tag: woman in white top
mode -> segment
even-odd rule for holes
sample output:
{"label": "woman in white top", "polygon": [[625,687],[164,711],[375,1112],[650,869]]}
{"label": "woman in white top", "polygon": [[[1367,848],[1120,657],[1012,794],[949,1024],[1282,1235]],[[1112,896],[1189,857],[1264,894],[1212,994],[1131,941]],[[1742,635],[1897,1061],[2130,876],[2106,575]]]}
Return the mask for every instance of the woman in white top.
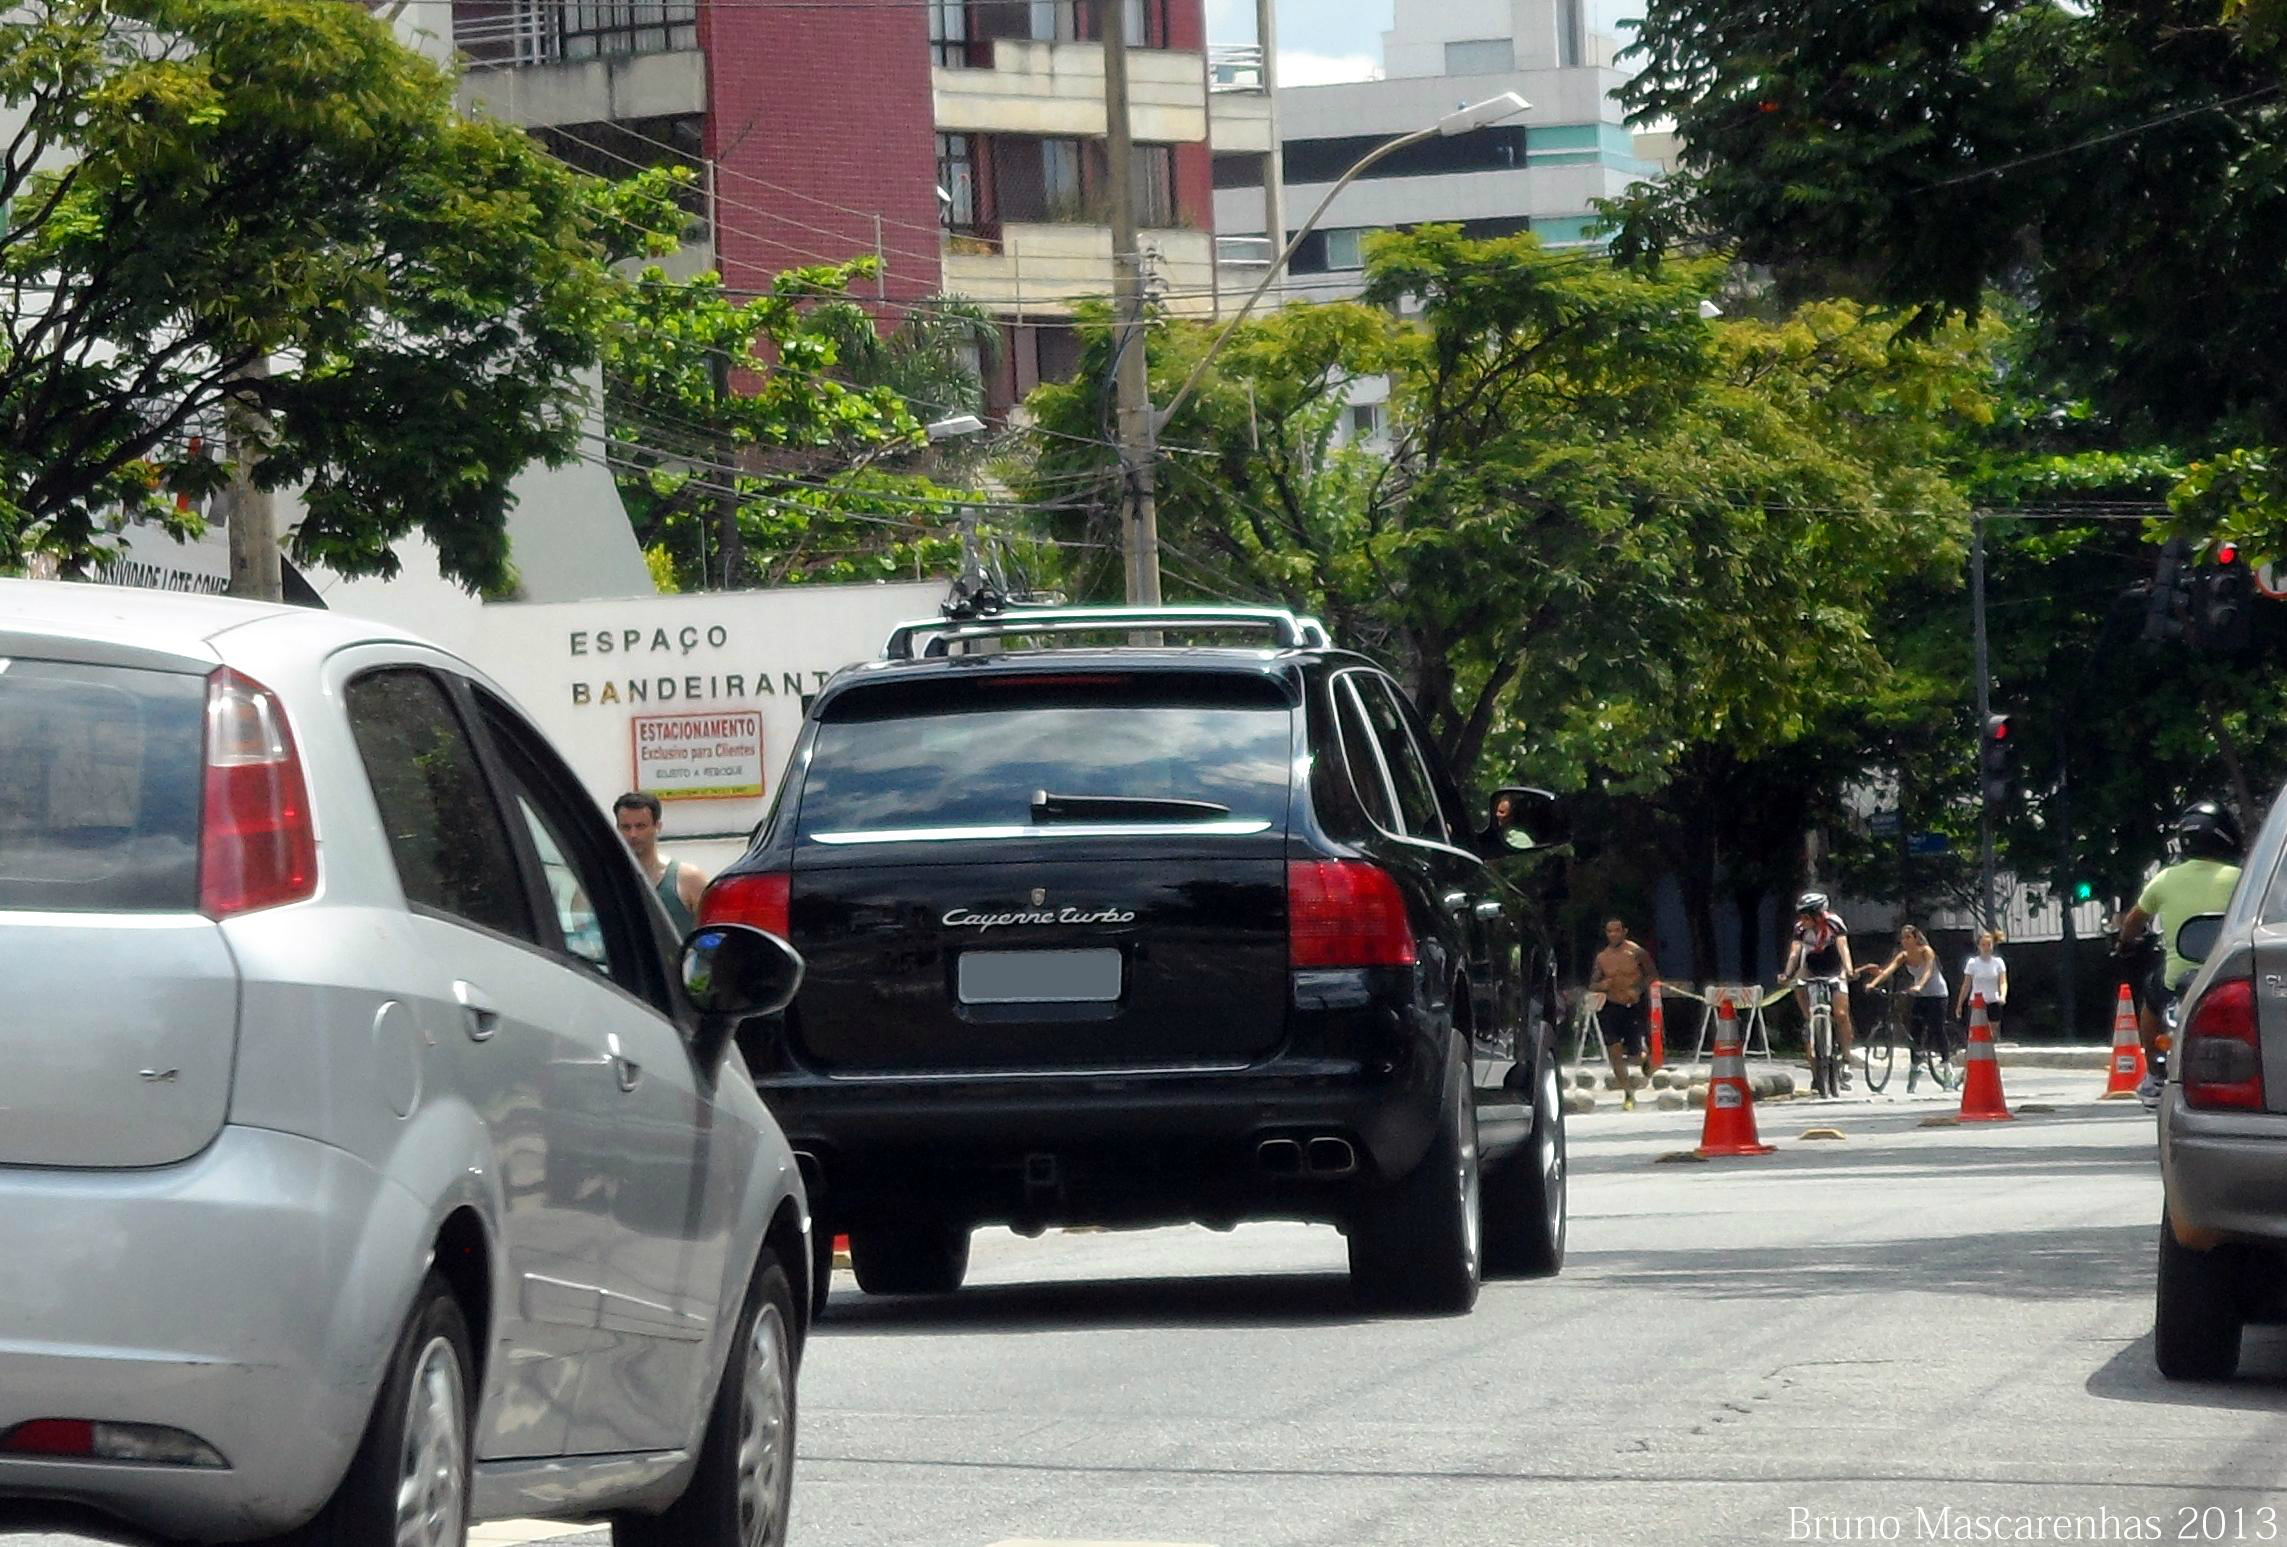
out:
{"label": "woman in white top", "polygon": [[1977,936],[1977,951],[1965,961],[1962,980],[1956,998],[1956,1016],[1966,1015],[1970,998],[1979,996],[1983,997],[1989,1023],[1997,1033],[2008,996],[2008,973],[2005,959],[1996,954],[1996,935],[1989,930]]}

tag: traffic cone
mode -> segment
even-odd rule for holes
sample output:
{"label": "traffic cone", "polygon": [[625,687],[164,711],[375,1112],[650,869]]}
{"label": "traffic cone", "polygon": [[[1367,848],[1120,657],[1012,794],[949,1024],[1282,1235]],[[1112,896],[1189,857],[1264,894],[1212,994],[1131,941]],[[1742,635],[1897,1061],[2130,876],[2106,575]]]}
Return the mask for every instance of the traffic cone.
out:
{"label": "traffic cone", "polygon": [[2010,1120],[2014,1117],[2007,1107],[1983,995],[1975,995],[1972,999],[1963,1094],[1958,1120],[1964,1122]]}
{"label": "traffic cone", "polygon": [[2134,1099],[2147,1071],[2132,994],[2128,985],[2122,984],[2119,988],[2107,1087],[2100,1100]]}
{"label": "traffic cone", "polygon": [[1719,999],[1715,1049],[1701,1142],[1695,1153],[1701,1158],[1773,1154],[1776,1147],[1759,1142],[1737,1023],[1732,1005],[1728,997]]}
{"label": "traffic cone", "polygon": [[1649,993],[1649,1037],[1650,1063],[1654,1070],[1664,1068],[1667,1062],[1664,1035],[1664,1013],[1661,983],[1656,980],[1651,983]]}

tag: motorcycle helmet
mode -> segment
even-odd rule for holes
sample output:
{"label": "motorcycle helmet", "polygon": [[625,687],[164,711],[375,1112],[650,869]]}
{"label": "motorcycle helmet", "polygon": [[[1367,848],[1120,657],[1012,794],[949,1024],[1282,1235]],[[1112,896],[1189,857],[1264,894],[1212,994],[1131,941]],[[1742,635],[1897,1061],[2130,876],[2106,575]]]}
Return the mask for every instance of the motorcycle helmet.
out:
{"label": "motorcycle helmet", "polygon": [[2188,805],[2177,818],[2175,832],[2179,843],[2186,853],[2201,857],[2236,860],[2242,852],[2244,843],[2240,825],[2228,808],[2213,800],[2201,800]]}

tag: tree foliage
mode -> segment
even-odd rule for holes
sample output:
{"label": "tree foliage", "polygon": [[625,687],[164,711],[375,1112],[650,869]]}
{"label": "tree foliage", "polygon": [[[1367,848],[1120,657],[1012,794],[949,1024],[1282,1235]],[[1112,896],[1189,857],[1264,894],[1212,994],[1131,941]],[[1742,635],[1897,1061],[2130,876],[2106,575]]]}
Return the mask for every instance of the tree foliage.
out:
{"label": "tree foliage", "polygon": [[[1886,670],[1866,626],[1872,601],[1900,575],[1952,562],[1961,523],[1941,455],[1955,424],[1984,412],[1978,340],[1958,330],[1919,344],[1844,304],[1811,306],[1775,321],[1711,321],[1700,314],[1717,272],[1688,264],[1650,276],[1542,248],[1529,235],[1476,242],[1435,226],[1370,242],[1366,303],[1295,307],[1246,325],[1163,436],[1160,516],[1173,589],[1273,599],[1324,616],[1342,640],[1382,654],[1402,673],[1448,758],[1489,784],[1521,776],[1562,787],[1656,784],[1695,746],[1720,744],[1742,754],[1795,740],[1824,703]],[[1049,430],[1084,437],[1100,422],[1111,351],[1098,330],[1075,384],[1041,389],[1031,405]],[[1394,448],[1387,458],[1345,444],[1339,431],[1354,381],[1389,377]],[[1152,334],[1154,388],[1167,394],[1205,348],[1204,331],[1173,324]],[[1093,448],[1063,438],[1042,449],[1041,473],[1055,477],[1094,457]],[[1396,316],[1401,297],[1419,299],[1419,322]]]}
{"label": "tree foliage", "polygon": [[955,527],[963,489],[937,480],[968,469],[928,448],[923,421],[981,409],[981,386],[962,346],[989,351],[990,319],[957,303],[931,303],[885,333],[852,291],[874,275],[875,259],[860,258],[783,272],[764,296],[734,297],[713,273],[675,281],[655,266],[634,283],[628,311],[606,338],[605,359],[613,463],[640,542],[666,560],[682,588],[881,579],[947,572],[958,564]]}
{"label": "tree foliage", "polygon": [[1683,140],[1683,176],[1618,204],[1623,252],[1649,260],[1680,243],[1714,244],[1778,273],[1782,285],[1848,294],[1913,313],[1924,327],[1947,315],[1976,315],[1996,289],[2029,301],[2036,356],[2130,436],[2183,446],[2192,465],[2216,464],[2176,492],[2187,524],[2225,527],[2273,552],[2287,552],[2287,488],[2276,448],[2287,444],[2287,391],[2276,363],[2287,354],[2287,68],[2277,0],[2249,0],[2228,23],[2220,0],[1816,0],[1778,9],[1753,0],[1649,0],[1632,58],[1642,70],[1622,94],[1639,121],[1672,120]]}
{"label": "tree foliage", "polygon": [[210,453],[228,400],[267,414],[271,437],[259,480],[273,488],[299,485],[307,514],[291,537],[295,557],[347,573],[394,574],[392,544],[417,529],[435,544],[446,572],[474,586],[504,582],[510,479],[533,460],[560,463],[578,453],[585,394],[579,381],[617,304],[610,260],[644,248],[668,213],[645,188],[613,194],[548,158],[514,127],[461,118],[448,76],[404,47],[364,8],[294,0],[36,0],[0,23],[0,93],[19,113],[0,153],[0,566],[44,553],[73,571],[104,562],[108,535],[127,522],[158,521],[186,531],[168,492],[210,492],[223,478]]}

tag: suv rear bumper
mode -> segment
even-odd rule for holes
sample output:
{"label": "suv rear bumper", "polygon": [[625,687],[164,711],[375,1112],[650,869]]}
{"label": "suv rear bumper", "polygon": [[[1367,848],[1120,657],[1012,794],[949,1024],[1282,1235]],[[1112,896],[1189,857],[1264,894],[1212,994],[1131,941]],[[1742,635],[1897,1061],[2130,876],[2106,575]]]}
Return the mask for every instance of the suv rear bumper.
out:
{"label": "suv rear bumper", "polygon": [[118,1172],[0,1169],[0,1218],[7,1221],[8,1250],[0,1255],[0,1303],[11,1307],[0,1341],[0,1435],[29,1420],[59,1418],[166,1425],[198,1436],[228,1461],[220,1468],[0,1456],[0,1514],[29,1500],[84,1506],[166,1536],[219,1541],[280,1532],[302,1523],[331,1495],[361,1437],[403,1307],[379,1311],[395,1286],[356,1283],[360,1233],[392,1199],[413,1206],[359,1160],[332,1147],[273,1131],[229,1126],[203,1154],[174,1167]]}
{"label": "suv rear bumper", "polygon": [[2287,1247],[2287,1114],[2196,1111],[2184,1104],[2180,1083],[2166,1086],[2161,1104],[2160,1147],[2167,1204],[2171,1221],[2182,1231],[2212,1232],[2229,1240]]}
{"label": "suv rear bumper", "polygon": [[[1147,1223],[1186,1219],[1339,1218],[1354,1182],[1403,1175],[1421,1159],[1434,1135],[1442,1094],[1429,1060],[1414,1058],[1392,1075],[1370,1075],[1352,1061],[1287,1058],[1232,1071],[851,1078],[779,1073],[761,1082],[762,1093],[815,1181],[820,1209],[836,1228],[925,1212],[973,1215],[973,1223]],[[1344,1139],[1356,1152],[1354,1172],[1290,1175],[1265,1168],[1257,1151],[1265,1139]],[[1056,1185],[1048,1186],[1038,1158],[1053,1157]]]}

